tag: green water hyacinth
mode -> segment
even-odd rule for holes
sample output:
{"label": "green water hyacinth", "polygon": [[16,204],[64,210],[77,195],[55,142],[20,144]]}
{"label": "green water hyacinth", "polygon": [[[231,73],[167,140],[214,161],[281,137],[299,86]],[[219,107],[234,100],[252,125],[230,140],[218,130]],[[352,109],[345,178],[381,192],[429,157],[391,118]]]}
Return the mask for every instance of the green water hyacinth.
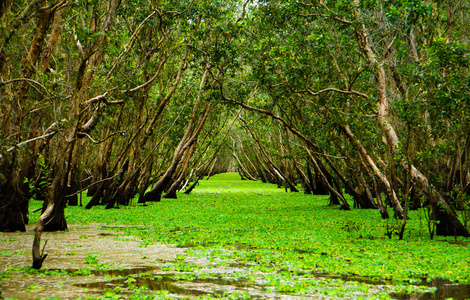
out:
{"label": "green water hyacinth", "polygon": [[[390,238],[386,235],[387,226],[393,225],[394,220],[382,220],[376,211],[355,209],[351,211],[341,211],[329,205],[328,196],[314,196],[297,193],[287,193],[273,185],[250,181],[241,181],[236,173],[215,175],[208,181],[204,181],[189,195],[179,194],[177,200],[164,199],[161,203],[148,203],[145,207],[136,203],[113,211],[98,207],[86,211],[80,207],[68,207],[66,213],[69,223],[81,224],[94,223],[98,220],[109,225],[110,230],[119,232],[117,238],[121,244],[134,237],[143,248],[156,244],[169,244],[185,248],[184,255],[178,255],[175,261],[170,262],[161,270],[173,274],[171,280],[193,282],[210,279],[216,276],[241,280],[264,286],[265,292],[304,296],[319,296],[329,298],[365,298],[388,299],[394,295],[434,293],[431,281],[440,280],[457,284],[470,284],[470,263],[469,238],[439,238],[430,240],[421,211],[411,211],[404,239]],[[199,299],[249,299],[245,292],[238,293],[198,295]],[[228,274],[215,275],[209,270],[236,266],[239,270]],[[114,290],[103,295],[103,299],[111,299],[120,295],[120,291]],[[135,287],[144,278],[158,279],[147,274],[135,277]],[[156,299],[172,298],[166,293],[156,295],[154,290],[149,292]],[[211,264],[200,266],[193,261],[203,258]],[[140,297],[147,297],[146,292],[140,290]],[[97,255],[89,255],[88,260],[97,259]]]}

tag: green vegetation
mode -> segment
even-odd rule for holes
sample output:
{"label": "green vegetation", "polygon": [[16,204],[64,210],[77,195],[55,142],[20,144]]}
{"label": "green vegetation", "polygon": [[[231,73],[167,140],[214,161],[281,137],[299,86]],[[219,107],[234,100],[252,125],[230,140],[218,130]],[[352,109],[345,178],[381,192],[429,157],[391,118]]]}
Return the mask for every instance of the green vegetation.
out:
{"label": "green vegetation", "polygon": [[[441,238],[436,241],[429,241],[422,214],[411,211],[408,234],[405,240],[388,239],[385,228],[393,221],[381,220],[374,210],[338,211],[336,207],[328,206],[328,196],[313,197],[296,193],[286,193],[272,185],[235,180],[238,174],[219,175],[194,191],[193,195],[183,196],[177,201],[172,200],[146,207],[123,207],[116,213],[108,213],[103,209],[97,209],[85,215],[77,213],[73,207],[67,214],[71,223],[104,220],[110,224],[137,224],[146,226],[145,230],[132,228],[125,229],[129,235],[138,236],[143,240],[142,244],[159,243],[176,244],[181,247],[241,249],[235,254],[242,261],[294,271],[317,272],[331,274],[367,276],[378,280],[388,279],[400,282],[413,280],[443,278],[457,282],[470,283],[470,252],[467,247],[468,238]],[[354,224],[358,229],[350,230],[350,224]],[[452,243],[459,240],[463,243]]]}
{"label": "green vegetation", "polygon": [[[2,280],[27,276],[28,298],[33,298],[49,289],[40,276],[55,276],[58,269],[66,287],[68,277],[96,275],[102,277],[122,265],[108,257],[138,257],[137,262],[164,271],[150,277],[128,273],[99,287],[79,286],[88,291],[79,295],[109,298],[155,296],[154,291],[165,290],[161,298],[184,294],[171,281],[197,282],[215,280],[244,280],[268,293],[320,294],[326,297],[387,297],[392,293],[408,294],[423,291],[419,284],[469,284],[470,192],[470,1],[286,0],[147,0],[27,1],[1,0],[0,5],[0,236],[0,265],[11,262],[2,272]],[[254,297],[250,289],[226,292],[211,290],[192,296],[240,299]],[[177,258],[156,259],[147,251],[170,243]],[[28,244],[32,244],[32,268],[40,271],[46,259],[57,257],[42,273],[25,267],[31,261]],[[244,181],[237,180],[237,175],[225,174],[205,182],[206,176],[236,171]],[[107,232],[90,224],[105,224],[117,228]],[[67,224],[88,224],[79,233]],[[43,233],[53,240],[46,248]],[[30,240],[29,232],[34,225],[35,235]]]}
{"label": "green vegetation", "polygon": [[[416,266],[417,247],[402,242],[386,256],[408,266],[396,274],[382,254],[370,251],[379,245],[386,250],[395,239],[431,244],[425,235],[470,238],[470,45],[469,41],[470,1],[362,0],[291,1],[156,0],[22,1],[4,0],[0,5],[0,232],[27,231],[31,201],[40,200],[42,218],[36,217],[36,233],[33,240],[33,268],[40,269],[46,257],[40,248],[42,232],[66,231],[68,222],[84,216],[80,208],[63,211],[67,206],[121,208],[112,224],[141,223],[142,247],[159,241],[193,247],[226,247],[237,250],[245,261],[266,260],[264,251],[279,253],[272,264],[279,268],[361,276],[401,281],[441,277],[468,282],[461,275],[435,273],[429,266]],[[227,194],[221,186],[189,197],[176,192],[184,190],[188,195],[204,176],[236,170],[243,179],[273,183],[287,191],[330,196],[328,200],[302,201],[303,197],[267,194],[264,187],[248,194],[242,190]],[[327,201],[344,212],[337,212],[338,219],[327,217],[317,209]],[[99,209],[84,218],[102,222],[108,213]],[[183,198],[180,202],[155,206],[154,201]],[[372,255],[380,255],[377,265],[366,266]],[[278,262],[300,260],[293,266],[277,266]],[[95,238],[83,233],[81,239],[85,244]],[[148,212],[156,209],[158,217],[149,221]],[[359,206],[365,212],[344,213]],[[447,249],[433,254],[448,257]],[[17,242],[4,237],[0,244]],[[136,202],[150,206],[135,209]],[[97,264],[90,255],[89,265]],[[83,199],[84,190],[91,198]]]}
{"label": "green vegetation", "polygon": [[[470,254],[468,250],[469,238],[452,237],[430,240],[423,211],[411,211],[404,239],[400,241],[394,233],[390,239],[386,230],[392,230],[399,221],[393,220],[382,220],[375,210],[363,210],[341,211],[329,204],[328,196],[314,196],[297,193],[286,193],[274,185],[250,181],[240,181],[237,173],[227,173],[214,176],[208,181],[202,181],[199,187],[190,195],[180,195],[178,200],[169,200],[144,206],[135,204],[115,210],[107,210],[101,205],[85,213],[83,207],[67,207],[66,213],[69,223],[101,223],[139,226],[119,226],[118,230],[125,236],[139,237],[141,248],[154,243],[175,244],[179,247],[188,247],[184,255],[180,255],[161,271],[173,273],[172,280],[192,281],[221,276],[207,272],[207,266],[199,266],[190,259],[204,256],[212,262],[211,268],[236,264],[244,267],[242,271],[225,275],[236,279],[263,280],[267,290],[302,295],[319,294],[328,297],[351,297],[358,294],[368,297],[388,298],[391,293],[408,294],[434,291],[421,285],[436,279],[446,279],[454,283],[470,284]],[[133,293],[136,299],[145,299],[149,295],[155,296],[154,292],[146,290],[141,285],[125,286],[104,293],[103,299],[116,299],[123,293]],[[100,254],[90,253],[86,257],[87,267],[74,272],[73,276],[90,276],[93,270],[113,269],[113,266],[105,266],[98,264]],[[127,281],[145,277],[160,280],[152,273],[141,273],[128,276]],[[228,299],[248,299],[249,295],[219,295]],[[384,290],[379,291],[373,287],[380,282],[388,284]],[[38,271],[28,268],[29,272],[42,272],[47,275],[47,269]],[[170,296],[166,294],[157,294],[163,299]],[[218,296],[212,295],[200,299],[210,299]]]}

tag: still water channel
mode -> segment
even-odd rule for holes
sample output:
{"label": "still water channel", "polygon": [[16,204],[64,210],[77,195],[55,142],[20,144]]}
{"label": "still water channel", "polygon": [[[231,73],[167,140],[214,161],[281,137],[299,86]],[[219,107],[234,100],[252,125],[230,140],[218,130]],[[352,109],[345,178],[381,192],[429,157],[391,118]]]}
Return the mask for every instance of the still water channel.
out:
{"label": "still water channel", "polygon": [[[72,299],[103,296],[105,292],[120,289],[125,291],[132,285],[135,290],[143,287],[150,291],[164,291],[168,297],[186,299],[234,293],[249,295],[249,299],[328,299],[334,298],[321,293],[315,294],[295,295],[279,292],[267,286],[266,282],[260,276],[249,279],[231,276],[231,274],[246,272],[249,266],[232,262],[219,266],[204,258],[188,258],[187,262],[198,266],[198,272],[209,271],[212,277],[203,278],[193,277],[189,280],[184,280],[185,272],[170,271],[167,267],[184,254],[186,250],[172,245],[149,245],[145,247],[139,247],[139,241],[133,237],[125,236],[118,231],[124,226],[108,226],[100,224],[89,225],[69,225],[69,232],[43,233],[43,241],[47,240],[46,252],[48,256],[43,267],[50,275],[28,273],[21,268],[31,265],[31,249],[34,232],[32,226],[24,233],[0,233],[0,299],[45,299],[49,298]],[[470,286],[451,284],[445,281],[436,281],[429,284],[437,287],[437,292],[402,296],[393,293],[393,287],[385,283],[368,283],[373,287],[365,294],[358,291],[354,296],[366,298],[380,292],[390,291],[389,296],[398,299],[470,299]],[[324,274],[317,277],[332,280],[339,280],[347,286],[350,278],[330,276]],[[130,296],[122,293],[122,299]]]}

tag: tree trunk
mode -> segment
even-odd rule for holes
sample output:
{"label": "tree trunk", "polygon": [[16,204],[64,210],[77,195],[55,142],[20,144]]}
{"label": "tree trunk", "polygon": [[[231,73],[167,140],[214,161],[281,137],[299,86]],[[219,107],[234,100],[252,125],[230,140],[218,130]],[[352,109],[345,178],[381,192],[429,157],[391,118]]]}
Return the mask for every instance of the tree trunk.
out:
{"label": "tree trunk", "polygon": [[273,162],[267,154],[263,149],[260,143],[251,130],[248,126],[246,121],[242,118],[239,119],[245,124],[245,127],[249,133],[256,143],[260,152],[264,157],[268,163],[269,165],[278,176],[284,180],[285,180],[289,187],[292,192],[299,192],[297,188],[295,186],[289,179]]}
{"label": "tree trunk", "polygon": [[[8,152],[3,155],[10,157],[4,157],[0,154],[0,173],[5,178],[0,181],[0,231],[25,231],[25,225],[28,221],[28,206],[30,195],[30,186],[36,164],[37,154],[36,141],[27,145],[28,149],[32,153],[25,153],[19,150],[18,147],[13,148],[11,156]],[[7,137],[7,141],[14,144],[21,142],[24,136],[22,126],[23,120],[28,114],[24,110],[27,104],[31,102],[28,96],[30,88],[30,82],[23,80],[16,91],[11,102],[7,102],[4,106],[2,116],[5,116],[2,127],[2,136]],[[22,77],[26,79],[31,79],[36,72],[36,64],[40,55],[53,13],[50,8],[46,8],[48,1],[37,1],[37,14],[38,20],[27,55],[23,60]],[[29,138],[33,137],[40,131],[33,128],[29,131]],[[5,12],[9,8],[10,2],[0,4],[0,9],[5,9]],[[31,116],[32,124],[36,124],[38,120],[37,115]],[[3,49],[0,49],[0,65],[4,56]],[[29,185],[24,183],[29,180]]]}
{"label": "tree trunk", "polygon": [[250,180],[255,181],[256,181],[256,178],[248,172],[248,171],[245,167],[243,163],[241,162],[239,158],[234,151],[229,150],[230,154],[237,160],[239,166],[242,171]]}
{"label": "tree trunk", "polygon": [[187,173],[189,167],[190,161],[196,149],[196,143],[197,145],[196,141],[186,152],[182,161],[180,165],[180,169],[177,176],[177,179],[171,184],[163,198],[167,198],[176,199],[177,197],[176,193],[179,188],[180,188]]}
{"label": "tree trunk", "polygon": [[217,158],[215,158],[208,173],[207,174],[206,180],[210,180],[209,179],[212,175],[212,173],[217,161]]}
{"label": "tree trunk", "polygon": [[18,188],[15,188],[16,184],[10,181],[13,179],[9,178],[8,180],[0,184],[0,232],[6,232],[25,231],[25,226],[28,222],[28,204],[29,202],[27,198],[25,198],[23,194],[19,192]]}
{"label": "tree trunk", "polygon": [[337,191],[331,186],[325,176],[322,172],[314,157],[308,149],[304,145],[304,149],[305,149],[316,172],[320,177],[320,179],[327,188],[330,193],[330,195],[334,195],[340,200],[342,204],[340,208],[340,209],[345,210],[350,210],[350,207],[346,199]]}
{"label": "tree trunk", "polygon": [[226,138],[231,131],[233,126],[238,119],[240,115],[241,109],[237,112],[237,116],[232,122],[230,126],[221,141],[212,155],[202,167],[202,169],[200,173],[197,177],[193,184],[183,193],[186,194],[190,194],[197,184],[198,184],[199,180],[203,178],[207,170],[207,169],[211,164],[211,162],[216,161],[218,153],[219,153]]}
{"label": "tree trunk", "polygon": [[54,203],[50,203],[41,215],[38,221],[35,232],[32,249],[32,254],[33,260],[32,267],[35,269],[40,269],[43,263],[47,256],[47,254],[41,253],[40,248],[41,236],[45,225],[47,221],[50,217],[54,208]]}
{"label": "tree trunk", "polygon": [[[167,170],[154,187],[148,192],[144,196],[144,201],[154,201],[159,202],[161,199],[161,195],[164,190],[168,185],[170,183],[171,179],[175,172],[177,167],[183,156],[185,152],[192,144],[196,142],[197,137],[202,127],[209,112],[210,108],[210,103],[206,108],[202,116],[199,121],[197,128],[192,136],[189,136],[191,131],[191,125],[188,125],[186,132],[177,148],[174,153],[172,162],[171,163]],[[193,119],[195,122],[195,114]]]}
{"label": "tree trunk", "polygon": [[[391,200],[394,208],[395,213],[398,218],[403,219],[403,209],[397,196],[395,191],[387,178],[380,170],[369,155],[366,150],[362,145],[360,141],[353,135],[348,125],[343,125],[342,127],[343,131],[362,157],[367,163],[369,167],[380,180],[382,182],[386,189],[387,194]],[[381,213],[384,213],[381,208]]]}
{"label": "tree trunk", "polygon": [[[399,140],[395,130],[388,118],[388,106],[390,102],[387,93],[387,79],[384,65],[378,62],[369,40],[369,35],[364,24],[354,27],[358,44],[360,48],[365,55],[368,61],[375,71],[375,79],[377,87],[379,102],[377,103],[378,113],[378,122],[384,134],[393,155],[397,154]],[[438,235],[448,235],[469,236],[468,230],[461,222],[456,214],[446,201],[442,195],[429,183],[427,178],[420,171],[416,169],[414,165],[408,166],[407,160],[401,160],[400,163],[404,169],[411,169],[411,174],[413,179],[427,196],[436,213],[436,216],[439,221],[438,225],[439,229]],[[357,9],[354,10],[358,20],[362,18],[360,11]]]}
{"label": "tree trunk", "polygon": [[[43,227],[44,231],[61,231],[67,229],[67,225],[64,212],[66,205],[66,192],[67,180],[70,170],[71,159],[74,146],[74,142],[69,143],[65,140],[59,150],[59,156],[56,161],[53,173],[54,174],[52,182],[49,188],[43,208],[43,214],[49,207],[53,206],[48,215],[44,217],[44,222]],[[75,130],[73,130],[68,137],[75,136]],[[39,220],[38,225],[39,227]]]}
{"label": "tree trunk", "polygon": [[[199,134],[202,129],[211,107],[211,103],[206,102],[201,115],[198,121],[196,121],[199,109],[199,106],[202,101],[202,95],[204,86],[210,70],[210,65],[206,64],[200,83],[198,96],[194,105],[189,123],[181,140],[174,152],[172,161],[164,174],[152,189],[144,195],[143,201],[161,201],[161,194],[168,185],[175,172],[178,165],[183,157],[184,153],[195,143]],[[182,72],[182,68],[180,73]]]}

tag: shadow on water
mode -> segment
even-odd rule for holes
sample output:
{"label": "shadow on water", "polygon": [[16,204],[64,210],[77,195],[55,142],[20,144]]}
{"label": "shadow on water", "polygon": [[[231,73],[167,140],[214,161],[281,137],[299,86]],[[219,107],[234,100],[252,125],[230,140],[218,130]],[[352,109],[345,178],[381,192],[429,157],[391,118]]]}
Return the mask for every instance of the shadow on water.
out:
{"label": "shadow on water", "polygon": [[[312,294],[290,294],[277,291],[265,281],[230,277],[232,273],[250,270],[258,263],[232,262],[219,270],[211,269],[211,273],[221,274],[210,278],[199,278],[195,273],[164,273],[162,268],[170,263],[177,261],[177,257],[184,254],[184,249],[166,245],[150,245],[142,249],[137,241],[122,241],[117,239],[121,234],[101,230],[104,226],[96,225],[71,227],[68,233],[48,233],[52,238],[48,246],[51,254],[47,261],[50,271],[66,272],[68,274],[53,275],[33,274],[23,277],[25,271],[10,271],[6,268],[20,268],[30,263],[30,256],[24,249],[29,249],[33,230],[23,234],[3,234],[2,250],[4,255],[0,255],[0,273],[3,271],[15,277],[4,277],[0,283],[0,298],[30,299],[47,298],[52,295],[56,298],[70,299],[80,297],[99,297],[104,291],[118,287],[127,288],[131,291],[131,286],[140,287],[144,286],[153,291],[165,290],[176,296],[187,298],[210,296],[227,292],[246,292],[253,299],[319,299],[319,292],[312,291]],[[470,285],[453,284],[446,280],[435,280],[429,283],[424,280],[416,285],[436,287],[436,292],[409,295],[389,294],[395,299],[470,299]],[[344,280],[346,285],[353,281],[373,285],[372,293],[386,290],[391,292],[396,283],[388,281],[378,281],[371,278],[359,278],[352,276],[342,276],[307,272],[299,273],[294,275],[307,275],[306,278],[327,278]],[[100,269],[100,266],[87,264],[86,259],[89,254],[97,255],[103,266],[113,266],[113,270]],[[253,249],[249,243],[236,243],[227,251]],[[196,263],[201,266],[212,267],[206,259],[202,259]],[[315,252],[315,250],[295,249],[299,254]],[[121,229],[122,227],[115,226],[111,229]],[[183,230],[195,230],[192,228],[183,228]],[[179,234],[180,228],[173,234]],[[319,255],[328,255],[325,251]],[[277,270],[281,272],[289,270]]]}
{"label": "shadow on water", "polygon": [[416,295],[409,295],[391,294],[392,298],[401,300],[416,299],[424,300],[437,299],[450,299],[459,300],[470,299],[470,285],[454,284],[447,280],[437,279],[430,282],[424,282],[421,285],[432,287],[436,287],[437,289],[435,293],[430,293],[420,294],[417,298]]}
{"label": "shadow on water", "polygon": [[[470,299],[470,285],[466,284],[460,284],[452,283],[451,281],[442,279],[437,279],[430,281],[423,280],[418,283],[408,283],[411,285],[431,287],[435,287],[436,291],[432,293],[411,294],[405,295],[397,293],[391,293],[390,296],[394,299],[403,300],[418,299],[422,300],[441,299],[448,299],[461,300]],[[345,275],[334,275],[322,273],[313,273],[314,276],[318,278],[327,278],[344,280],[345,282],[352,281],[374,285],[380,285],[395,284],[387,281],[378,281],[371,279],[357,277]]]}
{"label": "shadow on water", "polygon": [[[185,296],[198,296],[207,295],[211,293],[203,291],[190,288],[185,288],[173,283],[177,281],[158,279],[146,278],[139,278],[135,281],[130,284],[140,287],[145,286],[151,290],[157,291],[158,290],[165,290],[173,294]],[[90,283],[76,284],[74,285],[79,287],[97,290],[103,290],[112,289],[118,286],[126,288],[128,287],[128,279],[124,278],[125,279],[117,279],[109,281],[97,282]]]}
{"label": "shadow on water", "polygon": [[[74,284],[78,287],[96,290],[105,290],[120,287],[127,288],[131,285],[138,287],[146,286],[150,290],[155,291],[164,290],[176,295],[185,296],[201,296],[214,294],[214,292],[207,288],[208,285],[219,286],[215,291],[222,294],[226,287],[247,288],[255,288],[262,289],[264,287],[254,282],[243,278],[231,279],[221,278],[189,279],[187,280],[179,278],[177,273],[152,273],[160,268],[148,267],[146,268],[140,268],[116,270],[93,271],[93,275],[102,276],[107,275],[112,277],[136,275],[148,272],[146,276],[134,276],[130,282],[128,278],[121,278],[95,282]],[[395,293],[389,295],[394,299],[402,300],[417,299],[423,300],[438,299],[450,299],[462,300],[470,298],[470,285],[454,284],[447,280],[437,279],[430,282],[424,281],[417,285],[432,287],[436,287],[436,293],[430,293],[406,295]],[[347,282],[352,281],[360,282],[375,285],[386,285],[388,282],[379,282],[371,280],[354,278],[347,276],[342,276],[323,274],[315,274],[315,277],[322,278],[342,279]],[[74,270],[65,270],[73,273]],[[290,293],[280,293],[288,295]],[[252,298],[260,298],[256,296]]]}
{"label": "shadow on water", "polygon": [[[189,273],[162,273],[160,267],[138,267],[138,268],[103,270],[90,270],[93,275],[98,277],[92,282],[84,282],[71,284],[76,288],[87,289],[90,296],[101,292],[119,287],[125,289],[132,290],[132,287],[145,287],[152,291],[167,291],[171,294],[186,298],[219,295],[227,291],[233,291],[250,290],[250,299],[278,299],[280,295],[289,296],[297,298],[296,294],[279,292],[278,296],[265,294],[261,291],[266,291],[266,286],[261,283],[252,281],[245,278],[230,278],[222,277],[200,278],[194,277]],[[470,285],[453,284],[447,280],[438,279],[430,282],[423,281],[420,285],[431,287],[436,287],[436,292],[407,295],[403,295],[396,293],[391,293],[390,296],[394,299],[402,300],[415,299],[446,299],[450,298],[459,300],[470,299]],[[310,274],[318,278],[327,278],[344,280],[346,284],[352,281],[365,283],[375,285],[379,287],[385,285],[390,285],[390,282],[379,282],[371,280],[354,278],[353,277],[322,274]],[[80,271],[80,269],[48,269],[51,271],[63,271],[73,275]],[[301,298],[315,298],[315,295],[306,295]],[[185,279],[183,275],[188,275],[190,279]]]}
{"label": "shadow on water", "polygon": [[[105,275],[113,277],[123,276],[127,276],[146,272],[150,272],[161,269],[158,267],[139,267],[137,268],[125,268],[121,269],[101,270],[89,270],[89,274],[91,275],[98,276],[105,276]],[[48,269],[51,271],[58,271],[58,272],[62,271],[72,275],[77,274],[79,274],[81,270],[77,269]]]}
{"label": "shadow on water", "polygon": [[[225,286],[242,287],[255,287],[254,283],[245,279],[234,279],[212,278],[185,280],[181,279],[177,279],[176,274],[167,274],[169,273],[159,274],[154,273],[149,277],[135,277],[130,280],[127,278],[121,278],[98,282],[74,284],[74,286],[96,290],[103,290],[112,289],[116,287],[128,288],[131,285],[138,287],[146,286],[149,290],[156,291],[163,290],[182,296],[200,296],[214,294],[207,290],[207,285],[216,285],[221,287]],[[107,271],[106,275],[115,276],[122,275],[122,271],[117,270]],[[141,273],[142,269],[141,268],[127,270],[129,275]],[[181,285],[186,282],[189,285]]]}

